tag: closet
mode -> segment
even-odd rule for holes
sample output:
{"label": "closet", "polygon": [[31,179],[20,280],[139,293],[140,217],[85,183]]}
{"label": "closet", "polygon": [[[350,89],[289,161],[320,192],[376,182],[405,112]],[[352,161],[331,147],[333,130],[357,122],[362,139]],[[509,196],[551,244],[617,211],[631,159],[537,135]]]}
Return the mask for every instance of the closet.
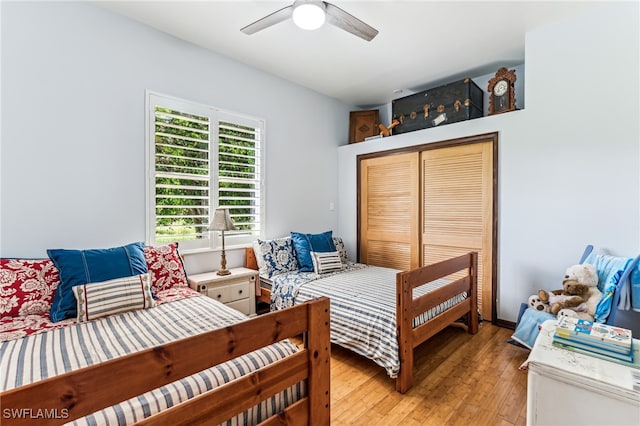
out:
{"label": "closet", "polygon": [[497,182],[497,133],[487,134],[388,151],[366,154],[358,157],[358,246],[360,262],[402,270],[408,270],[476,250],[479,256],[478,275],[478,305],[484,319],[491,320],[495,317],[495,287],[497,220],[496,216]]}
{"label": "closet", "polygon": [[420,266],[419,227],[420,196],[419,191],[419,157],[416,152],[371,158],[361,163],[361,198],[360,207],[362,212],[360,222],[361,235],[360,242],[360,258],[363,263],[402,270],[414,269]]}

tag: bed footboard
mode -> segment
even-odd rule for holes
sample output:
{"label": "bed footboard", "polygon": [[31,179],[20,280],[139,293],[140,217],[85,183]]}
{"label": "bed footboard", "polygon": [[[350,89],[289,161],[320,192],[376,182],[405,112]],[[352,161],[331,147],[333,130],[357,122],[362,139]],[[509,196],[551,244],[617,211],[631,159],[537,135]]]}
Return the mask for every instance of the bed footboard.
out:
{"label": "bed footboard", "polygon": [[[34,413],[45,410],[49,413],[65,413],[64,419],[39,419],[41,424],[57,424],[71,421],[180,379],[284,339],[304,334],[304,348],[290,356],[140,421],[139,424],[218,424],[302,380],[307,380],[307,395],[280,413],[266,420],[267,424],[295,424],[328,425],[330,421],[330,372],[329,301],[326,297],[185,339],[135,353],[4,392],[0,395],[3,409]],[[2,424],[12,425],[29,424],[30,418],[17,416],[10,419],[4,418]]]}
{"label": "bed footboard", "polygon": [[[414,348],[466,314],[468,333],[475,334],[478,330],[477,295],[477,252],[471,253],[410,271],[398,273],[396,277],[397,304],[396,319],[400,357],[400,372],[396,380],[396,390],[401,393],[405,393],[413,385],[413,352]],[[463,292],[467,293],[468,297],[455,305],[426,322],[414,328],[413,323],[414,317]],[[413,298],[413,289],[460,271],[467,271],[465,276],[420,297]]]}

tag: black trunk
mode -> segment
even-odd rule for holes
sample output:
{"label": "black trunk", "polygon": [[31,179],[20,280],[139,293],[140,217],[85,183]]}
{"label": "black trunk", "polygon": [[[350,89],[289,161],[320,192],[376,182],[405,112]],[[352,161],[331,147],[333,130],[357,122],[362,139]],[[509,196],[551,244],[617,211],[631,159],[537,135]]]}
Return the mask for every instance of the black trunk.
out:
{"label": "black trunk", "polygon": [[392,107],[393,119],[397,119],[400,123],[393,130],[393,134],[398,134],[476,118],[483,116],[483,103],[484,93],[470,78],[462,80],[424,91],[398,99],[392,101]]}

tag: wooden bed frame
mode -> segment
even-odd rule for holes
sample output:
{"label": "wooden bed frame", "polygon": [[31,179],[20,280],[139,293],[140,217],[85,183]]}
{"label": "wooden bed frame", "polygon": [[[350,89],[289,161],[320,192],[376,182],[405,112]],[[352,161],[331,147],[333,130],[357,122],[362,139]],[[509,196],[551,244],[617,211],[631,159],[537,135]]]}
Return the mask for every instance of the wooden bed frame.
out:
{"label": "wooden bed frame", "polygon": [[[471,253],[406,272],[399,272],[396,276],[396,292],[397,296],[396,319],[397,334],[399,341],[400,372],[396,380],[396,390],[401,393],[407,392],[413,386],[413,378],[414,348],[459,319],[466,315],[468,333],[475,335],[478,331],[477,289],[477,251]],[[466,291],[469,297],[414,329],[412,325],[413,318],[418,315],[463,292]],[[413,289],[460,271],[466,271],[465,275],[461,278],[454,280],[448,284],[420,297],[413,298]],[[245,248],[245,267],[258,270],[255,254],[252,248]],[[259,300],[270,304],[270,293],[268,289],[262,288]]]}
{"label": "wooden bed frame", "polygon": [[[167,424],[218,424],[302,380],[307,380],[306,396],[265,421],[261,425],[297,424],[326,425],[330,424],[330,354],[329,331],[329,300],[323,297],[291,308],[271,313],[219,329],[111,360],[4,392],[0,396],[3,412],[2,425],[23,425],[34,421],[28,417],[44,410],[63,418],[54,419],[38,418],[39,424],[58,424],[67,422],[84,416],[281,340],[304,334],[304,348],[292,355],[140,421],[136,424],[154,425]],[[24,413],[21,419],[18,414],[5,417],[5,413]]]}

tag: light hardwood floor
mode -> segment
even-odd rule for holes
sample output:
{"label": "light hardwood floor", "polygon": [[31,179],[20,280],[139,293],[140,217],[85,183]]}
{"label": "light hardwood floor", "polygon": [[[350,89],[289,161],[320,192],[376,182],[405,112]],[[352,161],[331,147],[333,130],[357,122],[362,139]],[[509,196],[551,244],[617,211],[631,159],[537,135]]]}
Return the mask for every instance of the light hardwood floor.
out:
{"label": "light hardwood floor", "polygon": [[403,396],[395,391],[395,381],[390,379],[382,368],[370,361],[336,345],[332,345],[331,378],[331,425],[524,425],[526,413],[526,372],[519,371],[518,367],[527,358],[529,351],[506,343],[513,331],[484,322],[478,334],[471,336],[462,328],[448,327],[416,349],[414,387]]}

